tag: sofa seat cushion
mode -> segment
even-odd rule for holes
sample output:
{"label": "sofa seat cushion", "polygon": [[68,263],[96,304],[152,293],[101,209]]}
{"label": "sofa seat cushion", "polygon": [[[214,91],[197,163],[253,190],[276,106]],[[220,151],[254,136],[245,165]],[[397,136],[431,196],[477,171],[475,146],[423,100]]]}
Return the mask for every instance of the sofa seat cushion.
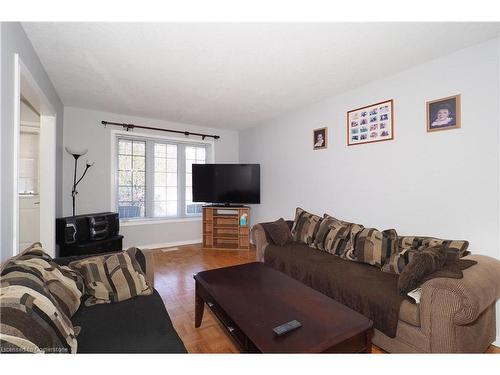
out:
{"label": "sofa seat cushion", "polygon": [[416,304],[412,303],[405,299],[401,304],[399,314],[399,318],[400,320],[417,327],[420,327],[420,304]]}
{"label": "sofa seat cushion", "polygon": [[87,307],[83,305],[72,318],[73,325],[82,327],[78,336],[78,353],[186,353],[185,347],[174,328],[160,296],[155,289],[152,295],[135,297],[118,303],[110,304],[103,304]]}
{"label": "sofa seat cushion", "polygon": [[371,319],[374,323],[374,327],[390,337],[395,337],[398,322],[400,306],[405,297],[398,294],[397,287],[398,275],[381,272],[378,268],[362,263],[347,261],[322,251],[313,249],[303,244],[294,242],[284,247],[268,245],[266,249],[264,259],[266,263],[332,298]]}

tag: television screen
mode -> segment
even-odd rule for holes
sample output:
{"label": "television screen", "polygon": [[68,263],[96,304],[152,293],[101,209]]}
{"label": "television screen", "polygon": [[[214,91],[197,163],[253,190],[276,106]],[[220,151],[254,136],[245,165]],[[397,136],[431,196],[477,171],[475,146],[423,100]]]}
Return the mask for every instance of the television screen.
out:
{"label": "television screen", "polygon": [[253,204],[260,203],[260,165],[256,164],[193,164],[192,173],[193,202],[199,202],[225,204],[243,204],[241,203]]}

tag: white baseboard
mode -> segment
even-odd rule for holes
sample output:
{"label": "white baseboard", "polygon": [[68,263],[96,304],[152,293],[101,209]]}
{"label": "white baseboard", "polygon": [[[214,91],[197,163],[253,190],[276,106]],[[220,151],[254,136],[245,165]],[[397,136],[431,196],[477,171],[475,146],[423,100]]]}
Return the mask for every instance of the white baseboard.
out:
{"label": "white baseboard", "polygon": [[[137,247],[144,250],[150,250],[163,248],[167,248],[185,245],[197,244],[202,242],[202,241],[201,237],[200,239],[181,241],[165,243],[148,244],[136,246]],[[176,249],[171,249],[174,250]]]}

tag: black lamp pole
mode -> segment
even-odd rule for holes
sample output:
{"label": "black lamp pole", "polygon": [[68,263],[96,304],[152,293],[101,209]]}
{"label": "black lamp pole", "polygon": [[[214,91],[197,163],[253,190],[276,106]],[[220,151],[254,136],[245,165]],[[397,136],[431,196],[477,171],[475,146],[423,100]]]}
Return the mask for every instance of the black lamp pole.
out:
{"label": "black lamp pole", "polygon": [[73,156],[75,161],[74,168],[74,178],[72,192],[72,215],[75,216],[76,211],[75,206],[76,200],[76,196],[78,193],[77,189],[76,191],[77,186],[84,177],[86,174],[88,170],[93,164],[94,163],[89,163],[89,161],[86,162],[86,167],[81,177],[77,180],[77,170],[78,160],[79,158],[87,153],[87,150],[79,151],[73,151],[66,147],[66,151]]}

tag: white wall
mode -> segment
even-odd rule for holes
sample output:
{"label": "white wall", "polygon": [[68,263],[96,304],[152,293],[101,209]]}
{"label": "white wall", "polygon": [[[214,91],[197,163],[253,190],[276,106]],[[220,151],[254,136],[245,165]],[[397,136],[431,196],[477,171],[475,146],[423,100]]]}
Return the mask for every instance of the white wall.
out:
{"label": "white wall", "polygon": [[[255,207],[253,213],[256,220],[268,220],[282,216],[291,218],[297,205],[317,213],[328,212],[337,217],[384,229],[395,228],[402,234],[426,234],[452,238],[465,238],[471,242],[471,250],[498,257],[498,203],[499,195],[498,110],[499,106],[498,69],[498,41],[494,40],[455,53],[329,99],[262,126],[242,131],[240,135],[240,162],[256,162],[262,165],[262,204]],[[365,145],[346,146],[346,111],[390,98],[394,99],[395,115],[395,140]],[[430,133],[426,132],[426,101],[455,94],[462,94],[462,129]],[[329,147],[325,150],[312,151],[312,129],[329,126]]]}
{"label": "white wall", "polygon": [[[19,54],[21,60],[32,75],[56,112],[57,121],[56,140],[56,153],[57,157],[56,168],[56,184],[57,196],[60,196],[62,177],[62,141],[63,119],[63,105],[30,42],[20,24],[16,22],[1,22],[1,57],[0,61],[1,73],[0,77],[1,83],[1,172],[1,224],[0,235],[1,261],[13,255],[13,213],[14,205],[12,197],[14,196],[12,180],[14,163],[13,151],[14,147],[14,85],[15,81],[14,74],[14,54]],[[60,199],[56,203],[56,214],[60,214],[62,210]]]}
{"label": "white wall", "polygon": [[[261,204],[253,207],[254,222],[273,220],[280,217],[293,218],[295,206],[299,206],[318,214],[326,212],[340,218],[381,229],[394,228],[402,235],[430,235],[445,238],[469,240],[472,252],[500,258],[499,229],[499,55],[500,45],[497,39],[457,52],[383,79],[378,80],[254,128],[240,132],[240,163],[261,163]],[[395,115],[395,140],[347,147],[346,142],[346,111],[387,99],[394,99]],[[426,133],[426,101],[448,96],[462,94],[462,129]],[[312,151],[312,129],[328,126],[329,145],[326,150]],[[497,302],[497,321],[500,322],[500,308]],[[500,323],[497,328],[497,341],[500,336]]]}
{"label": "white wall", "polygon": [[[101,125],[101,120],[123,123],[132,123],[140,125],[150,126],[220,135],[220,139],[215,142],[214,152],[215,162],[220,163],[238,163],[238,133],[234,131],[208,128],[171,122],[70,107],[65,107],[64,126],[64,145],[76,148],[88,148],[88,154],[79,161],[80,175],[86,159],[96,162],[85,178],[78,186],[77,209],[77,214],[111,210],[116,211],[111,205],[111,149],[111,130],[122,130],[114,126],[105,128]],[[178,222],[121,226],[121,233],[125,236],[124,246],[133,246],[194,242],[201,240],[201,219]],[[70,155],[65,153],[63,158],[64,162],[63,171],[63,212],[65,216],[71,215],[71,189],[73,178],[74,161]],[[148,132],[155,135],[172,136],[168,133]],[[139,133],[138,129],[132,133]]]}

